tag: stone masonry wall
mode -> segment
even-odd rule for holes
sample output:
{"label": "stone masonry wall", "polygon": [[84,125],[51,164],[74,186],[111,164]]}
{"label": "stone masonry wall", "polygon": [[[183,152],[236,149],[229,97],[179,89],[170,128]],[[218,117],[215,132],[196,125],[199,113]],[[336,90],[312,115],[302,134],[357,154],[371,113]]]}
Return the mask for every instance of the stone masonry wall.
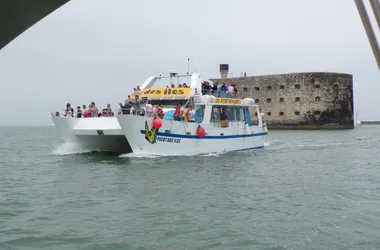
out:
{"label": "stone masonry wall", "polygon": [[243,96],[253,98],[257,104],[261,105],[266,120],[269,127],[288,128],[313,128],[315,129],[323,127],[336,128],[354,128],[353,105],[353,75],[337,73],[317,72],[315,73],[297,73],[273,75],[228,78],[223,80],[219,79],[209,79],[212,81],[224,82],[229,85],[231,82],[235,83],[238,90]]}

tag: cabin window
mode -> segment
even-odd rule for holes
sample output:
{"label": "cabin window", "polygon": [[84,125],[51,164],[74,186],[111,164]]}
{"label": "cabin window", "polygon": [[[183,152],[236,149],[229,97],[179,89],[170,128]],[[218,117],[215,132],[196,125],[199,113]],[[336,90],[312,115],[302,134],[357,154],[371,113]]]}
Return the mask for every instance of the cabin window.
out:
{"label": "cabin window", "polygon": [[237,120],[241,121],[245,121],[245,110],[242,106],[241,108],[237,108]]}
{"label": "cabin window", "polygon": [[236,120],[236,115],[235,113],[236,109],[234,108],[227,108],[227,119],[228,121],[232,121]]}
{"label": "cabin window", "polygon": [[255,99],[255,103],[259,103],[259,99]]}
{"label": "cabin window", "polygon": [[271,103],[271,98],[267,98],[266,102],[267,100],[267,103]]}
{"label": "cabin window", "polygon": [[299,113],[301,112],[297,111],[296,110],[295,115],[299,116],[301,114]]}
{"label": "cabin window", "polygon": [[271,112],[267,112],[267,116],[271,116]]}
{"label": "cabin window", "polygon": [[272,90],[272,86],[267,86],[267,90]]}
{"label": "cabin window", "polygon": [[221,113],[220,110],[220,106],[213,106],[211,114],[211,118],[210,121],[215,122],[219,122],[220,120]]}
{"label": "cabin window", "polygon": [[284,116],[284,112],[279,112],[279,116]]}
{"label": "cabin window", "polygon": [[255,91],[259,91],[260,90],[259,87],[255,87]]}
{"label": "cabin window", "polygon": [[297,102],[301,101],[300,100],[300,97],[296,97],[295,100]]}
{"label": "cabin window", "polygon": [[201,123],[203,120],[204,119],[205,105],[203,105],[195,107],[195,115],[194,122],[196,122]]}
{"label": "cabin window", "polygon": [[296,89],[300,89],[300,85],[298,84],[296,84],[295,87]]}
{"label": "cabin window", "polygon": [[320,100],[321,102],[321,97],[317,96],[316,98],[315,96],[315,101],[319,102]]}
{"label": "cabin window", "polygon": [[282,85],[281,84],[280,89],[285,89],[285,87],[286,86]]}
{"label": "cabin window", "polygon": [[280,102],[284,102],[284,98],[279,98],[279,100]]}
{"label": "cabin window", "polygon": [[248,91],[248,88],[247,87],[243,87],[243,91],[246,92]]}

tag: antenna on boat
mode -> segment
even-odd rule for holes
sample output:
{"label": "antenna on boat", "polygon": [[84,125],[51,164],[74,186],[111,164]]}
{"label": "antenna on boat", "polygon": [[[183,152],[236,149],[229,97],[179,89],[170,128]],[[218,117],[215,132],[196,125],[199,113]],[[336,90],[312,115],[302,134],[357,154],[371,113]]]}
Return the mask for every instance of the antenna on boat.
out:
{"label": "antenna on boat", "polygon": [[188,58],[188,66],[187,75],[189,75],[190,69],[189,71],[190,65],[190,58]]}

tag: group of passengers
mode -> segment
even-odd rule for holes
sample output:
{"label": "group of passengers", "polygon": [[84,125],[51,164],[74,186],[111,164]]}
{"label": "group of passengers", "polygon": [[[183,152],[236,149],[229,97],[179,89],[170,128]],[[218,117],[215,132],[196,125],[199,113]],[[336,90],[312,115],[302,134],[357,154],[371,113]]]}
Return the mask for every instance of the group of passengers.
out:
{"label": "group of passengers", "polygon": [[237,89],[234,83],[232,83],[228,86],[227,87],[225,82],[222,82],[220,85],[219,82],[214,82],[212,86],[211,86],[209,82],[205,81],[202,84],[202,94],[205,95],[213,95],[217,97],[225,97],[236,98],[238,90]]}
{"label": "group of passengers", "polygon": [[[141,108],[141,104],[142,102],[138,95],[135,95],[135,97],[128,96],[128,99],[123,103],[125,104],[119,103],[123,114],[130,115],[130,114],[151,117],[157,117],[163,120],[164,116],[164,111],[162,105],[158,103],[154,105],[150,99],[147,100],[144,109]],[[195,112],[192,106],[186,109],[180,104],[175,105],[175,110],[173,116],[173,120],[181,121],[194,122]]]}
{"label": "group of passengers", "polygon": [[[65,112],[64,116],[67,117],[87,118],[90,117],[110,117],[114,116],[110,103],[109,105],[108,103],[106,108],[105,108],[100,112],[96,106],[94,102],[91,102],[88,107],[84,104],[81,110],[81,106],[77,106],[76,112],[75,112],[70,103],[67,103]],[[56,112],[56,116],[60,116],[59,112]]]}

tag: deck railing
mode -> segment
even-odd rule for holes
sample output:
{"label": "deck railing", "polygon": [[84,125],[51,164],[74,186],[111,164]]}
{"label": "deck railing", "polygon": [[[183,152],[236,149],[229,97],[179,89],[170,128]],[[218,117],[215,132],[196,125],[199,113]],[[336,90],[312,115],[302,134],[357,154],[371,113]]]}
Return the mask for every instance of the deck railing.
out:
{"label": "deck railing", "polygon": [[228,91],[212,90],[202,90],[202,95],[212,95],[218,98],[226,98],[243,99],[245,97],[249,97],[242,94],[244,93],[238,92],[229,93]]}

